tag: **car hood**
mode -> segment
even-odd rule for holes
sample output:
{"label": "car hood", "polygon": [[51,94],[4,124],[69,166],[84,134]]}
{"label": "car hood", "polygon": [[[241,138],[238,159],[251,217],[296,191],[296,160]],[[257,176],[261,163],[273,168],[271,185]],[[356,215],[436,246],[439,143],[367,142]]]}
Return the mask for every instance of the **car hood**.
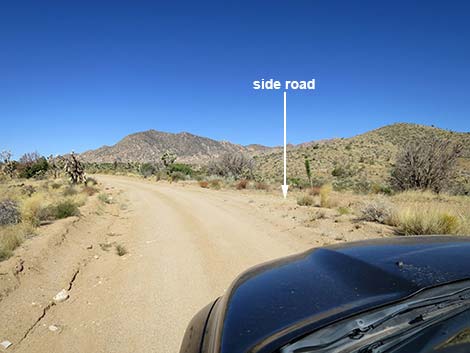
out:
{"label": "car hood", "polygon": [[401,300],[421,290],[451,282],[470,278],[470,237],[453,237],[431,236],[382,239],[337,245],[311,250],[304,253],[261,265],[251,269],[241,275],[214,307],[207,326],[203,352],[272,352],[289,342],[333,322],[364,311]]}

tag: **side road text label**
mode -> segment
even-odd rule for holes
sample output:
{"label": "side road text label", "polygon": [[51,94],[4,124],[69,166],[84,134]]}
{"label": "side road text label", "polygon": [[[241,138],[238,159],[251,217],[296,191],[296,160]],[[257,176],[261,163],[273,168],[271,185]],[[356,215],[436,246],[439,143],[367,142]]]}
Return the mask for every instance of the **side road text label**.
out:
{"label": "side road text label", "polygon": [[266,80],[264,79],[253,81],[253,90],[281,90],[279,89],[287,90],[315,90],[315,79],[307,81],[294,81],[286,80],[282,85],[281,81],[270,79]]}

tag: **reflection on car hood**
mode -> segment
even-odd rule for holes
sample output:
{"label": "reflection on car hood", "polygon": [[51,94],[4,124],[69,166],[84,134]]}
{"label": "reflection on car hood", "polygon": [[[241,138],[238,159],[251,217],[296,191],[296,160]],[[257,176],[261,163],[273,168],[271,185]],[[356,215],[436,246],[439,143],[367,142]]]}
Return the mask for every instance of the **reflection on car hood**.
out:
{"label": "reflection on car hood", "polygon": [[384,239],[338,245],[317,249],[256,267],[242,274],[219,302],[213,320],[214,331],[207,338],[213,348],[223,353],[242,352],[271,352],[290,341],[323,326],[356,313],[403,299],[423,289],[463,279],[470,279],[470,237],[443,237],[433,236]]}

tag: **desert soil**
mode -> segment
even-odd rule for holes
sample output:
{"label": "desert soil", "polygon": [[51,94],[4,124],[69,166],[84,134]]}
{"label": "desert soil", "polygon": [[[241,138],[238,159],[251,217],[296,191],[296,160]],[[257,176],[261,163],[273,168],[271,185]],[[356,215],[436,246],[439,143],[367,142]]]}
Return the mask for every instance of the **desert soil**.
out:
{"label": "desert soil", "polygon": [[[352,216],[339,215],[333,210],[318,211],[297,206],[294,194],[284,201],[277,193],[246,191],[202,189],[196,185],[159,183],[123,177],[99,176],[105,192],[112,196],[111,204],[103,204],[94,196],[81,211],[81,216],[41,227],[40,235],[25,242],[12,258],[0,264],[0,341],[8,340],[14,343],[5,351],[30,353],[41,352],[177,352],[186,326],[196,311],[222,294],[238,274],[256,264],[326,244],[389,235],[388,229],[377,225],[351,222]],[[57,304],[51,304],[53,296],[63,289],[69,290],[69,299]],[[129,253],[119,257],[114,249],[117,244],[124,246]]]}

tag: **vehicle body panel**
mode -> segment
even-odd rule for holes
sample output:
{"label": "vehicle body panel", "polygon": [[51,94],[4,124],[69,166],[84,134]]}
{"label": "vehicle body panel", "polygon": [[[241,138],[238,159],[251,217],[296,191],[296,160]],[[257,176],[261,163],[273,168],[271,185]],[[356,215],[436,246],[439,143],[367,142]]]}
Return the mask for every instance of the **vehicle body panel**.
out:
{"label": "vehicle body panel", "polygon": [[361,312],[402,300],[424,289],[451,282],[470,278],[470,238],[433,236],[393,238],[337,245],[311,250],[301,254],[278,260],[255,267],[242,274],[214,307],[208,320],[201,353],[273,352],[289,342],[336,321]]}

